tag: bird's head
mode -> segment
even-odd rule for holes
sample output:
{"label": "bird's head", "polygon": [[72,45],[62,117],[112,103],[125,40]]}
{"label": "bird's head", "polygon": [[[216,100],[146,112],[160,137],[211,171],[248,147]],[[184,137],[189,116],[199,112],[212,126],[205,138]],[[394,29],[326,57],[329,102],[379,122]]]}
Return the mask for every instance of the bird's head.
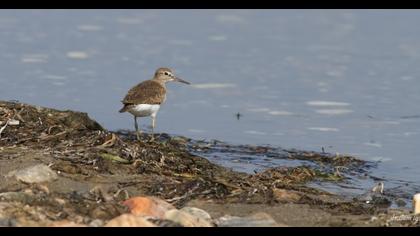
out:
{"label": "bird's head", "polygon": [[173,81],[182,82],[180,83],[190,84],[190,83],[175,76],[171,69],[167,68],[160,68],[156,70],[154,77],[155,80],[161,81],[165,83],[168,82]]}

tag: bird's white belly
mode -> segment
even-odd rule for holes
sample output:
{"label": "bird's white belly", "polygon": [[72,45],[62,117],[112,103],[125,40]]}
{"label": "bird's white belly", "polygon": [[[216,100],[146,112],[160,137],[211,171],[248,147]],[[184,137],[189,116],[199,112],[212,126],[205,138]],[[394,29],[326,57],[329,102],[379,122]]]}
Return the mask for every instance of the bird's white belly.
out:
{"label": "bird's white belly", "polygon": [[154,105],[146,104],[139,104],[134,106],[130,109],[128,111],[135,116],[140,117],[152,116],[156,116],[157,113],[160,107],[160,105],[158,104],[152,104]]}

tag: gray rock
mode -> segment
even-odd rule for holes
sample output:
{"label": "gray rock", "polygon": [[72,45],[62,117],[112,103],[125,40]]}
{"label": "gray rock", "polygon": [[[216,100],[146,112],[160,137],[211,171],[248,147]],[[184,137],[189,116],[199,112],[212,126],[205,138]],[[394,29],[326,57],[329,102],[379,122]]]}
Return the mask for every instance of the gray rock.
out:
{"label": "gray rock", "polygon": [[96,220],[91,221],[88,226],[93,227],[100,227],[104,225],[105,224],[104,221],[103,221],[99,219],[94,219]]}
{"label": "gray rock", "polygon": [[33,166],[16,171],[9,172],[6,176],[6,177],[10,177],[14,176],[16,179],[26,183],[38,183],[52,181],[58,178],[57,174],[50,168],[47,166],[43,164],[39,164],[34,166]]}
{"label": "gray rock", "polygon": [[193,216],[204,220],[210,222],[212,221],[212,219],[209,213],[201,209],[194,207],[185,207],[179,210],[188,213]]}
{"label": "gray rock", "polygon": [[245,217],[231,216],[227,215],[220,218],[216,220],[216,223],[218,227],[276,227],[285,226],[287,225],[282,225],[277,223],[271,216],[265,213],[256,213],[256,214],[249,216]]}

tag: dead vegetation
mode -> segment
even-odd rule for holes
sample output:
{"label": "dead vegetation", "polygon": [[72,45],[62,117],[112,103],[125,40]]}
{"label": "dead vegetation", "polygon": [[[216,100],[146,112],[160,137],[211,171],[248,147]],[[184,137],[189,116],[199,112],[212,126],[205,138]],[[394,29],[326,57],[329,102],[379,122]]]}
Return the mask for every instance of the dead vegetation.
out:
{"label": "dead vegetation", "polygon": [[[135,194],[146,194],[160,197],[177,206],[181,206],[193,199],[205,199],[225,203],[255,203],[274,204],[281,201],[275,193],[278,189],[297,190],[303,197],[299,198],[298,202],[356,213],[355,209],[366,209],[358,205],[351,203],[330,202],[319,199],[320,194],[328,198],[331,194],[305,186],[305,183],[317,178],[333,181],[341,180],[340,172],[327,173],[307,167],[278,167],[253,175],[235,172],[223,167],[210,163],[207,159],[193,155],[188,151],[190,139],[162,134],[154,141],[150,143],[148,135],[144,135],[140,143],[131,132],[111,132],[104,129],[85,113],[69,111],[61,111],[18,103],[0,102],[0,160],[3,166],[6,160],[14,160],[19,163],[35,159],[48,165],[60,175],[59,180],[45,185],[29,185],[10,180],[0,184],[1,193],[17,193],[7,196],[3,194],[2,201],[13,202],[13,206],[6,207],[13,216],[36,222],[40,220],[40,214],[48,220],[72,219],[78,222],[96,219],[106,220],[121,214],[125,209],[119,202]],[[346,156],[333,157],[309,152],[289,151],[290,158],[305,158],[335,166],[357,166],[363,164],[360,160]],[[275,152],[263,147],[250,147],[247,151],[262,152]],[[24,204],[30,204],[30,209],[23,210]],[[81,217],[86,219],[75,220]]]}

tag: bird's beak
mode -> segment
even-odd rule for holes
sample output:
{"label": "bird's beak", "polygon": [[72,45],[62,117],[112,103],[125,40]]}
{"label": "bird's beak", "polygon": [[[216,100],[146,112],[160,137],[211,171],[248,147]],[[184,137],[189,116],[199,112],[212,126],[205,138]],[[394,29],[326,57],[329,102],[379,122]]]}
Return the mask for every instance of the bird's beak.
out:
{"label": "bird's beak", "polygon": [[191,84],[190,83],[177,77],[175,77],[174,80],[175,81],[187,84]]}

